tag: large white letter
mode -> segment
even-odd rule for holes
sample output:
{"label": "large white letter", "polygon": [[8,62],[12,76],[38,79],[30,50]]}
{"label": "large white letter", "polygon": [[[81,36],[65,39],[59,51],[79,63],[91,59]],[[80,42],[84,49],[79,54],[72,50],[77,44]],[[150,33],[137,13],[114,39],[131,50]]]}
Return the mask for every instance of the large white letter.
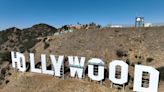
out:
{"label": "large white letter", "polygon": [[62,65],[64,60],[64,56],[60,56],[58,57],[60,58],[56,59],[55,55],[50,55],[51,61],[52,62],[55,75],[55,76],[59,76],[60,78],[61,75],[61,71],[60,73],[61,68],[61,64]]}
{"label": "large white letter", "polygon": [[79,61],[78,57],[77,56],[73,57],[74,56],[68,56],[68,58],[70,69],[71,77],[75,77],[77,73],[78,78],[82,79],[83,72],[85,60],[85,57],[81,57],[80,62]]}
{"label": "large white letter", "polygon": [[[159,71],[158,71],[152,67],[140,65],[135,65],[134,81],[134,87],[133,91],[142,92],[158,92],[158,88],[159,76]],[[143,88],[142,85],[142,76],[143,72],[148,72],[150,74],[149,79],[149,87],[147,88]]]}
{"label": "large white letter", "polygon": [[13,52],[12,50],[11,54],[12,62],[12,67],[14,68],[18,68],[18,64],[19,66],[18,62],[19,64],[18,60],[19,62],[19,57],[18,56],[19,52]]}
{"label": "large white letter", "polygon": [[[22,54],[18,52],[16,52],[16,55],[12,50],[11,54],[12,60],[12,66],[13,68],[18,68],[19,70],[20,71],[25,72],[26,71],[26,67],[25,56]],[[16,63],[17,63],[17,64],[16,65]],[[18,67],[16,67],[16,66],[17,66]]]}
{"label": "large white letter", "polygon": [[[89,63],[88,68],[88,74],[89,78],[91,78],[93,80],[100,81],[104,79],[104,62],[100,59],[97,58],[93,58],[89,60],[88,63]],[[98,65],[98,72],[97,70],[98,74],[96,75],[94,75],[94,65]]]}
{"label": "large white letter", "polygon": [[54,75],[54,71],[50,70],[47,70],[46,57],[46,56],[47,55],[43,54],[41,56],[41,61],[42,69],[42,73],[52,75]]}
{"label": "large white letter", "polygon": [[34,55],[33,53],[30,53],[30,62],[31,68],[31,72],[37,73],[41,73],[41,69],[39,69],[35,68],[35,64]]}
{"label": "large white letter", "polygon": [[[113,83],[118,84],[123,84],[127,82],[128,80],[128,64],[127,64],[124,62],[120,60],[116,60],[112,61],[109,65],[109,81],[110,79]],[[118,79],[115,77],[116,71],[116,66],[120,66],[121,68],[121,75],[120,79]]]}

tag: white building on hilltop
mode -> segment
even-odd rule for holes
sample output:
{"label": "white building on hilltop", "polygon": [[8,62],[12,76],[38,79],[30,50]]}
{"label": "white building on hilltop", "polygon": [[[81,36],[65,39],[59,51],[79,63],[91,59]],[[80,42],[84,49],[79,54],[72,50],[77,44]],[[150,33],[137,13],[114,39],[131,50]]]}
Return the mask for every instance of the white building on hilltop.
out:
{"label": "white building on hilltop", "polygon": [[144,27],[152,27],[154,25],[151,23],[146,23],[145,22]]}

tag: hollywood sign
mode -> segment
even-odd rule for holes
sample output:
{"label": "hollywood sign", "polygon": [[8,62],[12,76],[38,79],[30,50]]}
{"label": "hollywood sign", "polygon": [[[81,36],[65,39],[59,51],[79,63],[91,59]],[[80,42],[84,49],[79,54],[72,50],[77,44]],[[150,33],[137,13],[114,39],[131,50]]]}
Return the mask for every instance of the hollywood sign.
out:
{"label": "hollywood sign", "polygon": [[[135,65],[134,76],[134,78],[133,91],[140,92],[158,92],[159,75],[159,71],[158,71],[154,68],[149,66],[137,65]],[[59,77],[65,76],[61,74],[61,69],[63,64],[64,66],[64,56],[62,55],[58,56],[54,55],[50,55],[50,58],[52,66],[52,70],[48,70],[47,67],[46,60],[46,56],[45,54],[41,54],[41,68],[36,68],[35,65],[34,54],[32,53],[29,54],[30,64],[30,68],[31,72],[38,73],[40,73],[52,75]],[[112,83],[120,85],[123,85],[128,82],[128,64],[121,60],[114,60],[110,63],[109,64],[109,80]],[[98,81],[102,81],[104,78],[104,63],[101,59],[97,58],[93,58],[89,60],[87,65],[88,69],[88,76],[91,80]],[[84,78],[85,61],[85,57],[69,56],[68,55],[68,60],[70,68],[70,76],[73,77],[77,77],[80,79]],[[17,69],[20,71],[25,72],[27,68],[26,66],[26,62],[25,57],[22,53],[12,51],[11,53],[12,61],[12,67]],[[145,72],[149,73],[149,87],[142,87],[142,80],[143,72]],[[116,78],[115,76],[116,72],[116,67],[119,66],[121,67],[121,71],[120,78]],[[95,76],[94,72],[94,68],[96,64],[98,68],[97,74]]]}

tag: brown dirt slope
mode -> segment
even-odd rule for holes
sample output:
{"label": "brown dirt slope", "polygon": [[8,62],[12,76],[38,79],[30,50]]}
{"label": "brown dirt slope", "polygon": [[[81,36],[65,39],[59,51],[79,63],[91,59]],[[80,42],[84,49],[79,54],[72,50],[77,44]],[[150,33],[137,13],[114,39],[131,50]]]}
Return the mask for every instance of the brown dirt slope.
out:
{"label": "brown dirt slope", "polygon": [[[62,55],[69,56],[67,55],[79,56],[83,56],[89,59],[92,57],[100,58],[107,64],[112,61],[110,60],[118,59],[122,59],[126,62],[127,58],[131,65],[132,64],[140,63],[145,65],[149,65],[154,67],[157,68],[161,66],[164,66],[163,60],[164,60],[164,32],[164,28],[162,27],[158,27],[160,28],[147,28],[140,32],[134,31],[136,30],[132,28],[124,29],[111,29],[91,30],[87,30],[79,31],[72,33],[63,34],[58,36],[47,37],[46,39],[50,39],[45,41],[47,42],[41,41],[32,48],[35,52],[38,59],[37,61],[39,61],[41,52],[42,53],[49,54]],[[119,53],[120,52],[127,54],[124,56],[123,54],[123,57],[118,55]],[[50,45],[46,48],[44,48],[46,42]]]}
{"label": "brown dirt slope", "polygon": [[36,74],[26,73],[24,74],[14,74],[12,78],[10,79],[11,81],[8,85],[3,88],[0,92],[116,92],[116,90],[114,89],[109,89],[103,86],[101,86],[97,84],[87,82],[81,81],[83,80],[71,79],[64,79],[66,80],[56,78],[52,76],[42,75]]}

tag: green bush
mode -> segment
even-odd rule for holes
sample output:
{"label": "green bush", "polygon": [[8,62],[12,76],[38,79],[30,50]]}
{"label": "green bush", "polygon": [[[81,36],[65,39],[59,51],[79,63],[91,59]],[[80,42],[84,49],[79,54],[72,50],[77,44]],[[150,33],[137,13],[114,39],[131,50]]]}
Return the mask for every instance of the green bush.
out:
{"label": "green bush", "polygon": [[149,57],[145,60],[149,63],[152,62],[154,59],[150,57]]}
{"label": "green bush", "polygon": [[[7,61],[11,61],[11,56],[10,52],[1,52],[0,55],[0,61]],[[1,63],[2,62],[0,62],[0,63]]]}
{"label": "green bush", "polygon": [[127,57],[128,53],[127,51],[121,50],[120,49],[116,51],[116,55],[119,57]]}
{"label": "green bush", "polygon": [[35,45],[37,45],[35,44],[39,41],[35,39],[29,39],[29,41],[24,43],[23,44],[24,49],[28,50],[29,49],[33,47]]}
{"label": "green bush", "polygon": [[44,49],[46,49],[51,45],[49,43],[45,42],[44,45]]}

